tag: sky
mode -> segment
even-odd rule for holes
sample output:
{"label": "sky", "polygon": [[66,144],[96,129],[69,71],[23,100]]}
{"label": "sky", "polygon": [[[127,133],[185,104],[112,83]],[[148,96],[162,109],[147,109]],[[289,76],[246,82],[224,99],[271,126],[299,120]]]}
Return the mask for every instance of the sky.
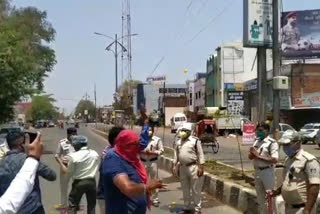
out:
{"label": "sky", "polygon": [[[139,34],[132,38],[132,67],[133,79],[144,81],[150,75],[161,58],[165,58],[152,75],[157,76],[166,75],[168,83],[184,83],[188,79],[192,79],[197,72],[206,72],[206,60],[222,43],[242,39],[243,17],[243,0],[132,0],[131,7],[132,33]],[[48,18],[57,32],[55,41],[50,45],[56,52],[57,64],[45,82],[45,92],[53,94],[57,101],[56,105],[67,113],[71,112],[86,93],[92,101],[94,97],[94,84],[96,84],[97,94],[97,105],[100,106],[112,104],[115,83],[114,66],[114,55],[110,52],[105,51],[105,47],[112,41],[110,39],[95,35],[94,32],[98,32],[113,36],[117,33],[121,36],[121,0],[13,0],[13,4],[18,7],[31,6],[47,11]],[[318,0],[283,0],[284,11],[314,9],[318,7]],[[122,69],[119,56],[119,71]],[[184,74],[183,69],[188,69],[188,73]]]}

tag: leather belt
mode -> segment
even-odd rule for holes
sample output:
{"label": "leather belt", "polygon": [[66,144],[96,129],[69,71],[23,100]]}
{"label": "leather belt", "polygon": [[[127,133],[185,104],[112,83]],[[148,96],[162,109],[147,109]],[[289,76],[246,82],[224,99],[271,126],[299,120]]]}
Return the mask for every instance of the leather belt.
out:
{"label": "leather belt", "polygon": [[305,207],[305,203],[301,203],[303,204],[297,204],[291,205],[289,206],[295,209],[299,209]]}
{"label": "leather belt", "polygon": [[156,158],[149,159],[149,160],[143,158],[139,158],[141,159],[141,161],[145,162],[150,161],[150,162],[158,160],[157,156]]}
{"label": "leather belt", "polygon": [[180,164],[183,166],[189,167],[190,166],[198,164],[196,163],[198,162],[195,161],[191,162],[187,164]]}
{"label": "leather belt", "polygon": [[268,166],[264,167],[259,167],[256,169],[262,170],[260,171],[271,168],[271,166]]}

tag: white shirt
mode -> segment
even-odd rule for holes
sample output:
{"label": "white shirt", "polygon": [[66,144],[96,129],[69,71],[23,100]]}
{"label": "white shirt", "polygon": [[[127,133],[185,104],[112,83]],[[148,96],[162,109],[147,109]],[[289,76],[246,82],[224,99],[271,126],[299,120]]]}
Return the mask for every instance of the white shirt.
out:
{"label": "white shirt", "polygon": [[[264,157],[270,157],[274,158],[278,160],[279,156],[279,147],[277,143],[274,139],[269,136],[262,141],[258,140],[254,143],[253,147],[257,150],[260,155]],[[258,159],[254,159],[253,162],[254,168],[256,168],[272,166],[272,163],[262,160]]]}
{"label": "white shirt", "polygon": [[188,139],[184,140],[179,139],[177,143],[176,142],[176,146],[174,154],[174,163],[177,164],[178,162],[184,165],[189,164],[193,162],[197,162],[199,164],[204,164],[205,160],[201,142],[199,139],[191,135]]}
{"label": "white shirt", "polygon": [[19,172],[11,183],[9,187],[0,199],[0,214],[12,214],[17,213],[27,197],[31,192],[33,188],[36,174],[38,168],[39,162],[32,158],[27,158]]}
{"label": "white shirt", "polygon": [[164,150],[163,144],[161,138],[157,137],[158,136],[153,136],[148,145],[144,150],[144,152],[148,151],[157,153],[155,154],[157,155],[149,155],[142,153],[141,152],[140,157],[146,160],[151,160],[149,159],[157,158],[158,156],[163,154]]}
{"label": "white shirt", "polygon": [[58,147],[56,153],[57,156],[61,158],[64,164],[67,164],[70,158],[69,155],[74,152],[75,152],[74,148],[70,142],[69,142],[67,138],[60,140],[59,144],[58,142]]}
{"label": "white shirt", "polygon": [[70,154],[70,160],[68,164],[68,174],[75,180],[79,180],[89,178],[94,178],[98,170],[99,164],[99,156],[97,152],[93,150],[89,150],[87,147],[83,147],[78,151]]}

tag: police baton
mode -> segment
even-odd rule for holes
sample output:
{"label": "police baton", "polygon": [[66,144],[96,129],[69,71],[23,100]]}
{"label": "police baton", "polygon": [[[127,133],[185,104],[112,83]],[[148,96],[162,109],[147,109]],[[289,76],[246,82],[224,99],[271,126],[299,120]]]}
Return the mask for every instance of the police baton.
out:
{"label": "police baton", "polygon": [[266,194],[268,206],[268,214],[273,214],[273,200],[272,191],[268,190],[267,189]]}

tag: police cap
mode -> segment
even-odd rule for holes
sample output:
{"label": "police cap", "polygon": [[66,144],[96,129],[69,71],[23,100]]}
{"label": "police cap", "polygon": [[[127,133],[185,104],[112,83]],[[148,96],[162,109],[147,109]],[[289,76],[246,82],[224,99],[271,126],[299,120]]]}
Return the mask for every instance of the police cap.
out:
{"label": "police cap", "polygon": [[290,130],[287,130],[283,135],[278,142],[279,142],[280,145],[289,145],[294,143],[301,142],[302,137],[301,136],[298,132]]}
{"label": "police cap", "polygon": [[88,138],[84,136],[80,135],[78,136],[73,136],[72,139],[72,145],[75,146],[81,146],[79,145],[83,146],[86,146],[88,143]]}

